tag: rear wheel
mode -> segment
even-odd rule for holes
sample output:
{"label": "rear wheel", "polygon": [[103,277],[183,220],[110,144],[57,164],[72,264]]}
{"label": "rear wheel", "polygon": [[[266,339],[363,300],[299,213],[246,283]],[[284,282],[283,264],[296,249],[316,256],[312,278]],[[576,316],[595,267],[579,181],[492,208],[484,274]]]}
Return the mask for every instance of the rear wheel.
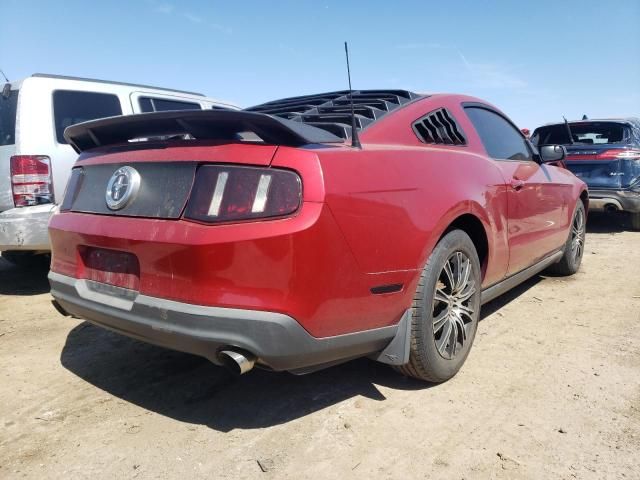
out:
{"label": "rear wheel", "polygon": [[410,358],[408,364],[396,368],[403,374],[422,380],[433,382],[443,382],[454,376],[465,362],[475,337],[480,311],[480,264],[474,244],[466,233],[460,230],[454,230],[445,235],[435,247],[422,273],[414,298],[412,311],[411,328]]}
{"label": "rear wheel", "polygon": [[631,213],[630,215],[630,219],[631,227],[633,230],[640,231],[640,212],[636,212],[638,213]]}
{"label": "rear wheel", "polygon": [[586,216],[584,206],[582,202],[578,201],[574,215],[570,232],[564,248],[564,254],[559,262],[550,266],[547,271],[557,274],[567,276],[576,273],[580,266],[584,251],[585,238],[586,234]]}

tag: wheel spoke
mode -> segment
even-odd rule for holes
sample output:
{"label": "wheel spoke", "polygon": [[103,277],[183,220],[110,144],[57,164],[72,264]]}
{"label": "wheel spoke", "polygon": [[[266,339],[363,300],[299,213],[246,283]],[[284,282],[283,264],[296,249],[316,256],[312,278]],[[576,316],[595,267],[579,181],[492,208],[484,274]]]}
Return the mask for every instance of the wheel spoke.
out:
{"label": "wheel spoke", "polygon": [[466,340],[466,325],[463,320],[459,314],[454,314],[456,315],[452,315],[452,318],[455,323],[458,327],[458,329],[462,336],[461,342],[463,346]]}
{"label": "wheel spoke", "polygon": [[456,252],[454,256],[454,275],[455,283],[452,288],[452,294],[456,292],[458,288],[459,284],[461,280],[461,263],[460,252]]}
{"label": "wheel spoke", "polygon": [[450,343],[451,347],[450,349],[452,358],[455,356],[457,348],[457,344],[458,328],[459,328],[458,324],[455,320],[451,322],[452,329],[450,337]]}
{"label": "wheel spoke", "polygon": [[438,333],[449,319],[449,314],[448,310],[444,309],[437,317],[433,318],[433,331],[434,335]]}
{"label": "wheel spoke", "polygon": [[449,283],[450,290],[453,291],[455,287],[454,274],[451,268],[451,265],[449,261],[447,261],[444,266],[444,271],[446,275],[447,279]]}
{"label": "wheel spoke", "polygon": [[439,340],[436,341],[436,346],[439,352],[443,357],[447,358],[446,351],[452,327],[451,322],[447,322],[446,327],[441,335]]}
{"label": "wheel spoke", "polygon": [[456,300],[461,303],[466,301],[470,299],[476,291],[475,285],[475,281],[471,280],[465,286],[461,292],[456,296]]}
{"label": "wheel spoke", "polygon": [[471,307],[461,305],[457,307],[457,308],[460,314],[460,315],[464,315],[468,317],[472,322],[474,313],[474,311]]}
{"label": "wheel spoke", "polygon": [[449,304],[449,297],[444,291],[440,289],[436,289],[434,297],[434,300],[448,304]]}

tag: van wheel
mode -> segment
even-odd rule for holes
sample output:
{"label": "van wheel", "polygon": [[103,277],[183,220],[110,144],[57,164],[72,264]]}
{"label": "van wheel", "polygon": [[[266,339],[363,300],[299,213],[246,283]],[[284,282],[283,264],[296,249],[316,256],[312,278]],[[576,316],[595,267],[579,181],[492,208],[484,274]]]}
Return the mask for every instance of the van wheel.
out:
{"label": "van wheel", "polygon": [[469,236],[461,230],[454,230],[445,235],[437,244],[422,272],[414,297],[412,309],[410,353],[409,363],[395,368],[402,374],[426,381],[436,383],[448,380],[458,372],[467,358],[476,334],[480,311],[480,265],[476,249]]}
{"label": "van wheel", "polygon": [[640,212],[636,213],[631,213],[630,216],[631,229],[633,230],[640,231]]}
{"label": "van wheel", "polygon": [[1,257],[19,267],[24,268],[44,268],[49,266],[50,259],[50,255],[46,254],[38,254],[28,251],[5,251],[1,253]]}
{"label": "van wheel", "polygon": [[584,251],[586,231],[586,216],[584,206],[582,201],[578,201],[576,207],[573,218],[569,235],[564,247],[564,254],[559,262],[550,266],[547,270],[548,272],[560,275],[567,276],[575,274],[578,270],[580,266]]}

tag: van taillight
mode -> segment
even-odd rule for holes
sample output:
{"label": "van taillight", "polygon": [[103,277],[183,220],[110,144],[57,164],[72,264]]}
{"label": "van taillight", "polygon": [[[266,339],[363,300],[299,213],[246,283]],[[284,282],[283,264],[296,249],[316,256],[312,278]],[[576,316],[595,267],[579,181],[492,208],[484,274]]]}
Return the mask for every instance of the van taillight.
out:
{"label": "van taillight", "polygon": [[184,216],[184,218],[211,223],[253,220],[291,215],[298,210],[302,197],[302,185],[300,177],[292,171],[269,168],[240,167],[232,166],[211,166],[207,165],[199,168],[189,201]]}
{"label": "van taillight", "polygon": [[48,156],[34,155],[18,155],[10,157],[10,169],[14,206],[19,207],[53,203],[53,189],[50,158]]}

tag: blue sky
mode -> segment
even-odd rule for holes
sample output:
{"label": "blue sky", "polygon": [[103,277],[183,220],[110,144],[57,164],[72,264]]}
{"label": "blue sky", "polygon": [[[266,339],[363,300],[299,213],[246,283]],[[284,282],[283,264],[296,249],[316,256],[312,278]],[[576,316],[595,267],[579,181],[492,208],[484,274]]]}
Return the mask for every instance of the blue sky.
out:
{"label": "blue sky", "polygon": [[328,1],[286,0],[256,1],[139,0],[106,2],[3,0],[0,36],[0,66],[11,80],[39,72],[109,79],[197,91],[246,106],[286,96],[341,89],[347,85],[342,41],[349,40],[354,88],[404,88],[422,92],[455,92],[479,96],[499,106],[522,127],[532,128],[542,123],[567,118],[640,115],[640,0],[511,2],[503,1]]}

